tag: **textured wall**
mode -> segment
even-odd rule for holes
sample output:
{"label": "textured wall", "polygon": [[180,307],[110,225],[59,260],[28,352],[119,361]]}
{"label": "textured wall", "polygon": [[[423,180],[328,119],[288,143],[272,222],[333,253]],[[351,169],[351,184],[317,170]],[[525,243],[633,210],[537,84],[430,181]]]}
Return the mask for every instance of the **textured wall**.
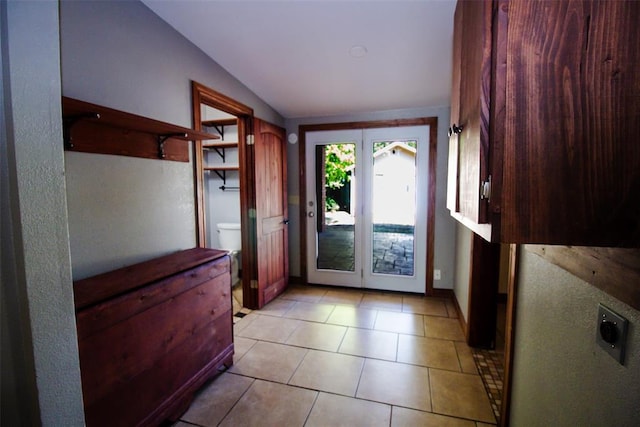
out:
{"label": "textured wall", "polygon": [[[449,125],[449,107],[427,107],[412,109],[386,111],[338,116],[288,119],[286,123],[287,135],[291,133],[298,133],[298,125],[384,120],[405,118],[428,117],[438,117],[438,131],[436,177],[436,204],[435,219],[434,268],[441,270],[441,280],[434,283],[434,287],[449,289],[453,287],[454,268],[455,222],[450,216],[446,208],[446,195],[448,142],[447,129]],[[290,221],[289,228],[290,264],[290,276],[300,276],[300,219],[299,214],[300,204],[298,144],[290,145],[288,147],[288,170],[289,208]]]}
{"label": "textured wall", "polygon": [[[136,1],[116,2],[101,1],[79,2],[63,1],[61,5],[61,34],[63,95],[187,127],[192,127],[191,80],[197,81],[252,107],[257,116],[278,124],[283,123],[280,116],[233,77],[180,35],[141,3]],[[192,164],[93,154],[67,152],[65,158],[67,178],[73,276],[75,280],[179,250],[195,246],[195,209]],[[223,203],[211,209],[228,209]],[[235,206],[234,217],[239,214]]]}
{"label": "textured wall", "polygon": [[[2,425],[81,426],[84,422],[72,288],[67,222],[62,137],[58,6],[56,2],[16,2],[0,2],[2,42],[3,127],[2,168],[2,340]],[[4,411],[5,399],[16,404],[8,412]]]}
{"label": "textured wall", "polygon": [[456,244],[455,271],[454,283],[453,287],[455,296],[463,315],[465,322],[468,317],[468,305],[471,253],[471,249],[473,234],[468,228],[459,223],[456,223],[455,244]]}
{"label": "textured wall", "polygon": [[[531,252],[524,250],[521,256],[518,297],[511,426],[637,426],[640,417],[640,313]],[[598,303],[602,303],[627,318],[630,323],[627,341],[627,354],[625,366],[620,365],[595,343]]]}

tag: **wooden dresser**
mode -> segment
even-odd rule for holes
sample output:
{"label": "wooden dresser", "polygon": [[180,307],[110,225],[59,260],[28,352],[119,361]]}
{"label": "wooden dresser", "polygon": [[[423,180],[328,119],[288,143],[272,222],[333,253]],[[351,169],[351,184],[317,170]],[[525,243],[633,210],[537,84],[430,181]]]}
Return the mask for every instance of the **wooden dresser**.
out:
{"label": "wooden dresser", "polygon": [[194,248],[75,282],[74,289],[82,382],[86,422],[88,426],[130,426],[157,425],[168,419],[173,421],[188,407],[196,390],[223,365],[231,366],[233,353],[232,312],[229,257],[226,252],[212,249]]}

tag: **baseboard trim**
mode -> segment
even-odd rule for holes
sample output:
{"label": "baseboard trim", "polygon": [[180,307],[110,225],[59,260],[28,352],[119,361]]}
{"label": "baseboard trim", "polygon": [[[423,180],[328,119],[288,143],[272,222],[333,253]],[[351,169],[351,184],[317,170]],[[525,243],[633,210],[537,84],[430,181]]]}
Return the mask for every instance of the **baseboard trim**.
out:
{"label": "baseboard trim", "polygon": [[429,296],[441,298],[445,298],[454,299],[455,295],[452,289],[442,289],[434,288]]}
{"label": "baseboard trim", "polygon": [[458,319],[462,329],[466,341],[468,338],[468,328],[467,323],[464,317],[458,301],[456,297],[454,292],[452,290],[452,299],[456,310],[458,315]]}

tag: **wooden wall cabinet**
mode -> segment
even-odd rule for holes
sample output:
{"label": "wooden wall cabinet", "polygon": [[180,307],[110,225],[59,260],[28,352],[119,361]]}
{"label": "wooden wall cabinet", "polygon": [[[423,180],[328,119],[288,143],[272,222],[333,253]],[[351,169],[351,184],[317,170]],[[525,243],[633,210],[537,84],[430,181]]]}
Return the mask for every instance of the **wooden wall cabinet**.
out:
{"label": "wooden wall cabinet", "polygon": [[454,24],[453,81],[451,107],[448,191],[447,205],[455,218],[486,239],[494,242],[623,247],[640,247],[640,144],[636,141],[640,131],[640,25],[640,2],[584,1],[486,1],[460,0],[457,6]]}
{"label": "wooden wall cabinet", "polygon": [[229,258],[226,252],[212,249],[194,248],[75,282],[74,287],[81,375],[86,422],[87,426],[138,426],[159,425],[167,419],[174,420],[188,407],[195,391],[223,365],[231,366],[233,353],[232,309]]}

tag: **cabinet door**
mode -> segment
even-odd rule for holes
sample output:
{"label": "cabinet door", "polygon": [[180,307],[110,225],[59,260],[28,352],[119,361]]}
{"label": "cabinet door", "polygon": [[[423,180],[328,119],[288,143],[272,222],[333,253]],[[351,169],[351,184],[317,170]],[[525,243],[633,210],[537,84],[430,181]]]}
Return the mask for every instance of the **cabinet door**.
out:
{"label": "cabinet door", "polygon": [[[448,208],[468,223],[481,224],[488,222],[488,200],[483,198],[480,191],[482,183],[488,180],[489,172],[489,108],[491,84],[491,24],[492,2],[459,1],[456,9],[454,27],[454,45],[451,126],[449,169]],[[462,131],[456,132],[456,127],[461,127]]]}
{"label": "cabinet door", "polygon": [[519,243],[547,243],[596,246],[638,246],[640,242],[640,145],[637,140],[640,128],[640,1],[567,1],[513,1],[508,3],[508,25],[506,47],[506,110],[502,220],[502,239]]}

